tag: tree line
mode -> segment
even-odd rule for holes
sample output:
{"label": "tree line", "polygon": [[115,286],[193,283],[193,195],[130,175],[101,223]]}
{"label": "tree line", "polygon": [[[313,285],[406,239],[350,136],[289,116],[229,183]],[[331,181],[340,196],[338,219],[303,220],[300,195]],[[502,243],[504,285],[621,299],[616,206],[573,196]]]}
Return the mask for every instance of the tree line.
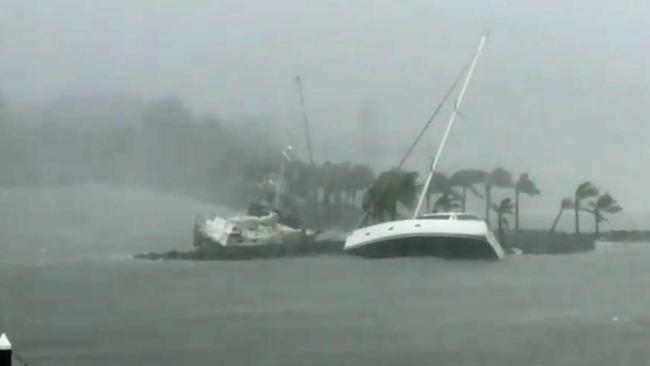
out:
{"label": "tree line", "polygon": [[[520,203],[523,195],[531,197],[540,195],[541,191],[528,173],[523,173],[515,180],[511,172],[500,167],[490,171],[475,169],[463,169],[448,175],[438,172],[434,173],[429,189],[425,196],[426,200],[424,207],[425,212],[448,212],[455,211],[466,212],[469,194],[484,201],[484,220],[491,226],[491,213],[495,212],[497,216],[497,229],[502,232],[504,226],[509,225],[508,217],[514,216],[514,230],[520,230]],[[381,173],[365,193],[362,208],[368,215],[368,223],[399,219],[399,206],[412,210],[416,199],[422,188],[417,182],[418,173],[392,169]],[[600,235],[600,223],[606,220],[605,214],[613,214],[623,210],[610,193],[599,194],[599,190],[589,181],[578,186],[572,198],[566,198],[562,200],[559,212],[554,221],[550,231],[554,232],[564,211],[573,208],[575,215],[575,232],[580,235],[580,211],[593,215],[595,222],[594,226],[596,235]],[[508,190],[512,191],[512,197],[507,197],[496,203],[492,199],[492,193],[494,189]]]}

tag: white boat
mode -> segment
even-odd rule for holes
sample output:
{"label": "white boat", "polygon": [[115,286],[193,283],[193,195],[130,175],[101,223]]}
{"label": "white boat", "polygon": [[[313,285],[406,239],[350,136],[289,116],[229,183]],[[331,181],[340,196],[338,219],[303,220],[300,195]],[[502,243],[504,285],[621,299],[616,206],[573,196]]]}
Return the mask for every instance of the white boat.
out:
{"label": "white boat", "polygon": [[353,232],[346,240],[344,249],[347,253],[368,257],[434,256],[449,258],[484,258],[501,259],[505,256],[505,252],[496,238],[484,222],[474,215],[463,213],[453,213],[444,213],[427,214],[414,219],[387,222],[358,229]]}
{"label": "white boat", "polygon": [[207,220],[200,218],[195,222],[194,231],[194,245],[199,248],[207,246],[236,247],[249,247],[269,245],[280,245],[291,244],[304,241],[314,235],[313,231],[290,227],[290,217],[284,216],[280,217],[282,197],[284,194],[283,190],[286,160],[292,160],[292,146],[287,146],[282,150],[279,177],[276,182],[266,181],[259,185],[267,190],[271,189],[275,191],[273,206],[264,202],[252,202],[249,206],[247,215],[236,216],[228,218],[216,217]]}
{"label": "white boat", "polygon": [[468,258],[487,258],[502,259],[505,254],[502,247],[485,222],[473,215],[462,213],[442,213],[419,215],[443,149],[475,67],[486,40],[485,34],[481,39],[476,53],[468,70],[453,111],[446,128],[417,204],[412,219],[386,222],[357,229],[345,239],[344,251],[348,253],[371,257],[432,256]]}
{"label": "white boat", "polygon": [[313,237],[315,233],[310,230],[296,229],[278,222],[278,216],[276,212],[271,212],[264,216],[237,216],[226,219],[219,217],[197,223],[195,227],[195,247],[201,247],[211,245],[216,245],[224,247],[247,247],[271,245],[286,245],[302,243]]}

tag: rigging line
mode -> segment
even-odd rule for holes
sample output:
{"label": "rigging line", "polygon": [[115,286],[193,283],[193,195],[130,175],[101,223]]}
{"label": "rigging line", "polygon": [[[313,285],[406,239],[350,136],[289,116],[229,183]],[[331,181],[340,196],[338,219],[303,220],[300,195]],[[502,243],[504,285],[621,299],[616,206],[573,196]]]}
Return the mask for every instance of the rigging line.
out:
{"label": "rigging line", "polygon": [[437,151],[426,181],[424,185],[423,190],[420,194],[419,200],[413,215],[413,219],[417,218],[421,209],[426,194],[429,188],[439,160],[452,126],[457,115],[459,115],[459,108],[464,96],[472,76],[474,70],[483,48],[487,39],[487,34],[484,34],[481,39],[466,76],[458,97],[457,97],[454,109],[448,123]]}
{"label": "rigging line", "polygon": [[297,75],[295,78],[299,94],[300,103],[304,126],[308,153],[310,164],[312,166],[314,166],[314,163],[312,149],[312,145],[310,129],[310,125],[306,109],[302,84],[300,75]]}
{"label": "rigging line", "polygon": [[[469,66],[465,65],[458,74],[448,90],[441,100],[432,114],[420,131],[418,135],[399,162],[395,170],[400,170],[408,157],[410,156],[419,142],[442,109],[462,78]],[[368,215],[370,213],[364,210],[363,213],[354,228],[358,228]],[[371,208],[386,192],[386,188],[385,186],[383,192],[374,198],[370,206]]]}
{"label": "rigging line", "polygon": [[401,169],[401,168],[406,160],[413,151],[432,123],[441,110],[444,105],[453,92],[463,76],[467,69],[467,65],[461,69],[461,71],[456,77],[453,83],[428,120],[422,128],[416,138],[410,146],[398,164],[396,168],[397,170]]}

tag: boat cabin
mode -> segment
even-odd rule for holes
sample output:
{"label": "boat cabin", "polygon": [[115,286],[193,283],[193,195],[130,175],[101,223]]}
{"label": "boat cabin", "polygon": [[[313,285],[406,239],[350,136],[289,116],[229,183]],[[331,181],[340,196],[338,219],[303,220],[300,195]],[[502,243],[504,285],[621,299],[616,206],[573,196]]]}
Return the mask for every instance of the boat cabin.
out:
{"label": "boat cabin", "polygon": [[451,220],[472,221],[481,221],[477,216],[473,214],[463,213],[449,212],[444,213],[430,213],[419,216],[418,219],[422,219],[445,220]]}

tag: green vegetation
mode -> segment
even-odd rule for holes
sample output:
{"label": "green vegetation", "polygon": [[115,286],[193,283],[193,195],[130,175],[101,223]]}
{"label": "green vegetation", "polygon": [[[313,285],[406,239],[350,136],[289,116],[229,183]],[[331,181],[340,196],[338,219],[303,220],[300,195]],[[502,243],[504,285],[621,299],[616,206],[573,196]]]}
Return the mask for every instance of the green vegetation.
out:
{"label": "green vegetation", "polygon": [[490,224],[490,212],[492,208],[492,203],[491,196],[493,187],[502,188],[508,188],[513,187],[513,181],[512,174],[508,171],[503,168],[499,167],[491,172],[486,174],[484,185],[485,187],[485,220],[489,227]]}
{"label": "green vegetation", "polygon": [[511,198],[505,198],[497,205],[493,205],[492,208],[497,214],[498,220],[498,231],[501,241],[503,242],[505,238],[503,227],[508,224],[507,218],[506,216],[513,213],[513,204]]}
{"label": "green vegetation", "polygon": [[613,214],[622,211],[622,208],[617,202],[608,192],[604,194],[599,196],[596,200],[589,203],[590,208],[595,220],[595,230],[596,236],[600,236],[600,222],[604,221],[606,220],[602,213],[606,213]]}
{"label": "green vegetation", "polygon": [[411,208],[415,201],[417,193],[416,179],[418,174],[414,172],[408,172],[393,169],[382,173],[377,177],[364,196],[363,201],[363,211],[368,214],[370,220],[377,222],[388,220],[386,219],[396,220],[398,216],[398,203]]}
{"label": "green vegetation", "polygon": [[576,188],[573,199],[569,198],[562,199],[560,210],[553,223],[550,232],[554,232],[562,215],[565,210],[573,208],[575,217],[575,231],[576,235],[580,235],[580,211],[588,212],[593,215],[595,222],[594,227],[596,236],[600,236],[600,223],[606,220],[604,213],[613,214],[622,211],[622,207],[617,202],[608,192],[599,196],[599,189],[592,183],[588,181],[582,183]]}
{"label": "green vegetation", "polygon": [[576,235],[580,235],[580,221],[579,212],[585,208],[583,201],[594,197],[598,196],[598,190],[591,182],[587,181],[579,185],[575,191],[573,203],[574,203],[575,225],[575,231]]}
{"label": "green vegetation", "polygon": [[560,209],[555,219],[550,230],[551,233],[555,232],[558,223],[564,211],[573,208],[574,206],[573,200],[570,198],[563,198],[560,205]]}
{"label": "green vegetation", "polygon": [[518,181],[514,184],[515,192],[515,202],[514,206],[515,212],[514,211],[515,223],[515,230],[519,230],[520,218],[520,192],[528,195],[533,196],[541,194],[541,192],[538,188],[536,184],[532,181],[526,172],[519,177]]}

